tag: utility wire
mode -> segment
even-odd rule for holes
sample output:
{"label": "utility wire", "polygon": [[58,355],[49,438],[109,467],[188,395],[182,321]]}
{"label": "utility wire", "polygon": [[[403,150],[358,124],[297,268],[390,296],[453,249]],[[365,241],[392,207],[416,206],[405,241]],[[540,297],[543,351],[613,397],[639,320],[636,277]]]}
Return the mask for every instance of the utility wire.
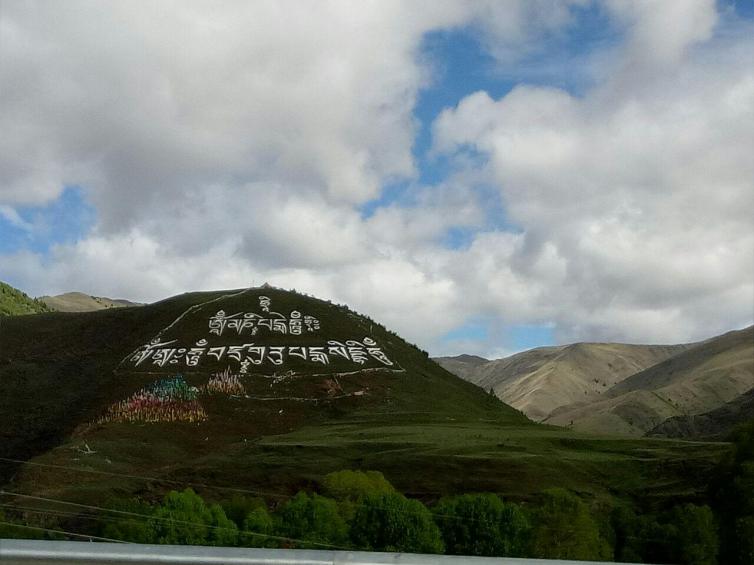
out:
{"label": "utility wire", "polygon": [[[0,461],[67,470],[86,473],[134,479],[175,485],[181,487],[197,487],[259,496],[288,499],[290,495],[232,487],[227,487],[190,481],[183,482],[175,480],[141,476],[107,471],[79,468],[54,464],[47,464],[0,457]],[[451,519],[469,522],[478,522],[483,520],[473,518],[435,512],[427,509],[434,517]],[[386,510],[382,507],[355,501],[351,503],[355,506],[380,510]],[[419,512],[399,510],[406,514],[418,514]]]}
{"label": "utility wire", "polygon": [[[240,534],[253,535],[281,541],[287,541],[296,543],[316,545],[334,549],[349,550],[354,548],[319,542],[310,541],[247,530],[208,525],[202,523],[157,516],[107,508],[94,505],[88,505],[44,497],[28,495],[0,490],[0,495],[13,496],[57,504],[73,506],[81,508],[111,512],[134,518],[179,524],[205,527],[216,530],[232,531]],[[10,504],[0,504],[0,507],[22,510],[43,514],[56,515],[113,522],[119,522],[118,518],[111,516],[103,516],[95,514],[68,512],[47,509],[41,510],[33,507],[17,506]],[[623,538],[641,541],[662,542],[667,542],[667,538],[654,538],[628,535]],[[569,530],[577,532],[593,532],[588,528],[571,528]],[[83,537],[89,537],[111,541],[107,538],[100,538],[83,534],[71,534]],[[68,533],[60,530],[46,530],[51,532]],[[14,526],[27,527],[11,523],[5,523]],[[124,543],[132,543],[121,540],[112,540]]]}
{"label": "utility wire", "polygon": [[67,531],[62,530],[58,530],[36,526],[23,525],[5,521],[0,521],[0,525],[10,526],[20,528],[31,530],[42,531],[49,533],[60,534],[92,540],[96,540],[110,542],[129,544],[132,542],[110,538]]}
{"label": "utility wire", "polygon": [[2,490],[0,490],[0,495],[11,496],[16,496],[22,498],[72,506],[92,510],[98,510],[108,512],[116,513],[121,515],[177,524],[196,526],[200,526],[215,530],[231,531],[243,534],[257,535],[282,541],[286,541],[303,544],[310,544],[329,548],[347,550],[352,548],[325,543],[305,540],[247,530],[205,524],[190,521],[133,512],[106,508],[94,505],[90,505],[37,496],[29,495]]}

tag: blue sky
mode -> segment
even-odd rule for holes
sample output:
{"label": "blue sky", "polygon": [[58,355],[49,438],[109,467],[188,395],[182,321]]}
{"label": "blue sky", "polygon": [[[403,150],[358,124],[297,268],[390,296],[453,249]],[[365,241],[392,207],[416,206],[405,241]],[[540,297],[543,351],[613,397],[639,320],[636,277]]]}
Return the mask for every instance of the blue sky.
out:
{"label": "blue sky", "polygon": [[[0,80],[14,87],[0,111],[0,122],[10,141],[0,162],[0,278],[36,295],[74,290],[146,301],[189,290],[240,286],[262,280],[344,302],[381,320],[434,353],[501,355],[533,347],[577,340],[675,342],[704,337],[751,321],[751,245],[745,221],[749,203],[729,205],[747,194],[750,160],[738,150],[750,142],[748,88],[754,3],[749,0],[627,3],[585,2],[491,4],[446,0],[428,11],[419,5],[376,5],[356,11],[345,2],[284,19],[273,9],[231,4],[210,15],[194,4],[177,18],[158,10],[146,19],[130,7],[115,4],[81,17],[90,7],[36,11],[19,2],[0,14],[7,28],[25,32],[5,37]],[[54,46],[51,50],[31,49],[16,39]],[[686,227],[703,209],[711,221]],[[693,281],[681,276],[690,268],[706,274]],[[213,36],[199,23],[211,20],[220,32]],[[710,246],[700,266],[698,248]]]}

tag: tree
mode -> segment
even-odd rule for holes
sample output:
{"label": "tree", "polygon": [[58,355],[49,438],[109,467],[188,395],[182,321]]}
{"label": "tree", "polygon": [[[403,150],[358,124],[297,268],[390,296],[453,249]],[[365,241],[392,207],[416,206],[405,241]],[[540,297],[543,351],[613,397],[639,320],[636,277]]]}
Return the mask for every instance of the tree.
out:
{"label": "tree", "polygon": [[154,541],[158,543],[186,545],[209,545],[228,546],[236,544],[238,537],[238,528],[225,514],[222,508],[217,503],[209,506],[192,489],[188,488],[181,492],[171,491],[164,499],[162,504],[155,509],[154,516],[149,523],[154,532]]}
{"label": "tree", "polygon": [[323,494],[338,500],[348,500],[355,501],[372,494],[396,492],[394,488],[379,471],[364,471],[342,470],[327,474],[322,481]]}
{"label": "tree", "polygon": [[322,488],[323,494],[337,500],[340,513],[346,521],[351,521],[355,515],[356,509],[362,500],[367,496],[375,494],[396,492],[394,488],[379,471],[361,471],[343,470],[327,474],[322,481]]}
{"label": "tree", "polygon": [[274,522],[266,507],[256,507],[247,514],[242,525],[242,530],[239,535],[239,544],[248,547],[278,547],[277,539],[268,536],[274,532]]}
{"label": "tree", "polygon": [[323,544],[338,545],[343,545],[347,542],[348,534],[348,527],[339,512],[337,503],[333,500],[316,494],[308,495],[304,492],[300,492],[280,510],[280,533],[284,536],[302,541],[296,545],[305,548],[309,547],[316,548]]}
{"label": "tree", "polygon": [[732,565],[751,565],[754,561],[752,557],[754,550],[754,420],[737,427],[728,438],[733,444],[733,450],[729,457],[716,468],[710,487],[714,507],[720,522],[720,562]]}
{"label": "tree", "polygon": [[101,531],[101,535],[108,538],[136,543],[155,543],[155,533],[149,520],[154,510],[152,506],[143,501],[133,500],[116,500],[110,501],[105,505],[110,509],[133,514],[115,522],[104,523]]}
{"label": "tree", "polygon": [[524,514],[517,505],[503,502],[497,495],[488,494],[471,494],[441,499],[434,510],[435,520],[440,528],[447,552],[451,554],[489,556],[524,556],[526,548],[529,525]]}
{"label": "tree", "polygon": [[248,514],[258,508],[266,508],[266,503],[262,498],[254,497],[246,497],[236,494],[229,500],[222,503],[223,509],[227,517],[231,519],[241,529]]}
{"label": "tree", "polygon": [[432,515],[426,507],[418,501],[408,499],[398,492],[372,494],[364,497],[357,508],[351,524],[351,540],[358,549],[401,552],[436,553],[443,553],[443,545],[439,529],[432,519]]}
{"label": "tree", "polygon": [[674,551],[674,560],[688,565],[715,565],[717,561],[718,542],[717,533],[717,528],[712,511],[708,506],[699,506],[692,504],[674,507],[671,513],[671,522],[675,530],[675,538],[671,544]]}
{"label": "tree", "polygon": [[592,517],[587,506],[580,498],[561,488],[555,488],[544,491],[541,503],[533,514],[533,526],[530,549],[534,557],[557,559],[581,559],[585,560],[609,558],[612,553],[606,541],[600,537],[598,525]]}

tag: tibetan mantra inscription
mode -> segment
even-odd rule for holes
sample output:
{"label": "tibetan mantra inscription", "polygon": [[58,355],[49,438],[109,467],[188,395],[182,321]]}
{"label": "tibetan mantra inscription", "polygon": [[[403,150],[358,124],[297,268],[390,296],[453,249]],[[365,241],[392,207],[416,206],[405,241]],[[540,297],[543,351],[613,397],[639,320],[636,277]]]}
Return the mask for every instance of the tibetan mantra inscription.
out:
{"label": "tibetan mantra inscription", "polygon": [[[136,368],[148,362],[160,367],[182,365],[189,367],[198,367],[203,359],[211,358],[218,362],[225,360],[240,363],[240,373],[246,373],[251,365],[263,365],[282,366],[291,358],[297,358],[305,361],[326,365],[330,363],[331,358],[340,358],[362,366],[372,359],[386,366],[393,366],[393,362],[384,353],[373,339],[365,336],[361,341],[353,339],[343,341],[329,340],[325,344],[314,346],[273,345],[258,345],[254,343],[245,343],[241,345],[210,345],[207,339],[201,339],[189,347],[178,344],[176,340],[162,341],[158,338],[140,348],[130,356],[130,361]],[[271,299],[260,295],[259,300],[263,314],[244,312],[227,315],[222,309],[209,319],[208,326],[209,334],[220,337],[225,333],[240,336],[245,332],[256,336],[264,327],[271,333],[300,335],[304,332],[315,332],[320,329],[319,319],[293,311],[287,316],[269,310]]]}

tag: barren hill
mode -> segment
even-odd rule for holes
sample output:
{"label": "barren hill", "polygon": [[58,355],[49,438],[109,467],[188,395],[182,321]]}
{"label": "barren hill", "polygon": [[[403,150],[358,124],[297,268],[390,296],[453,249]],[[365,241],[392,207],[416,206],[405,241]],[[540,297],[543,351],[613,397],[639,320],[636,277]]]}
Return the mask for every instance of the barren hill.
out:
{"label": "barren hill", "polygon": [[537,348],[505,358],[486,362],[466,361],[467,356],[436,359],[440,365],[486,390],[492,389],[501,400],[522,411],[534,420],[543,420],[554,410],[562,406],[599,397],[612,386],[635,373],[666,359],[686,349],[689,345],[639,345],[600,343],[579,343],[571,345]]}
{"label": "barren hill", "polygon": [[677,416],[669,418],[648,432],[646,436],[704,439],[724,439],[737,426],[745,422],[754,420],[754,387],[751,390],[718,408],[703,414],[687,416]]}
{"label": "barren hill", "polygon": [[701,343],[625,379],[609,389],[600,401],[563,407],[553,412],[546,422],[557,425],[572,426],[577,429],[590,431],[642,435],[672,417],[697,415],[711,411],[737,399],[754,387],[754,326],[743,330],[733,331]]}
{"label": "barren hill", "polygon": [[70,292],[53,296],[43,296],[38,299],[53,310],[63,312],[86,312],[118,307],[139,306],[141,304],[122,299],[113,299],[93,296],[79,292]]}

